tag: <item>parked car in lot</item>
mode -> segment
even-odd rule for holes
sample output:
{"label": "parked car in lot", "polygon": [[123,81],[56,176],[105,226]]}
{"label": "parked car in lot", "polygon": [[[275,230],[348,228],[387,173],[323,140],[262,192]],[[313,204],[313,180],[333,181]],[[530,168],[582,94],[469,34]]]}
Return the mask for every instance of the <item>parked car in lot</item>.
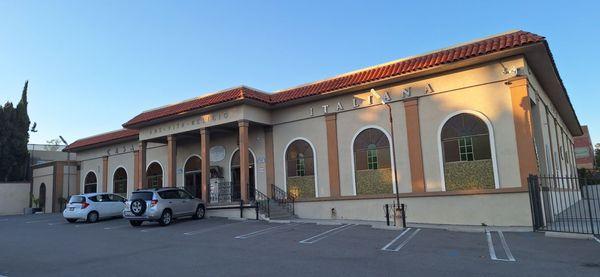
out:
{"label": "parked car in lot", "polygon": [[126,202],[126,206],[123,212],[123,217],[128,220],[132,226],[139,226],[145,221],[157,221],[162,227],[170,224],[174,218],[190,216],[195,219],[202,219],[205,215],[205,204],[199,199],[194,197],[186,191],[178,188],[159,188],[157,189],[146,189],[133,192],[130,200]]}
{"label": "parked car in lot", "polygon": [[71,196],[67,205],[63,212],[63,216],[68,222],[73,223],[80,219],[92,224],[102,218],[121,217],[125,206],[126,199],[119,195],[108,193],[91,193],[89,194],[75,195]]}

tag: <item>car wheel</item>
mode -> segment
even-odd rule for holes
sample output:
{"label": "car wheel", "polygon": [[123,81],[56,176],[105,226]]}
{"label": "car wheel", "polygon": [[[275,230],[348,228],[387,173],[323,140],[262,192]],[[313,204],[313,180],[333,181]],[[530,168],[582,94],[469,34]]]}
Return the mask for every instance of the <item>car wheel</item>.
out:
{"label": "car wheel", "polygon": [[159,220],[159,224],[162,226],[166,226],[170,224],[172,220],[172,214],[170,210],[164,210]]}
{"label": "car wheel", "polygon": [[203,205],[199,205],[196,210],[196,211],[193,216],[193,219],[200,219],[204,218],[205,214],[205,207]]}
{"label": "car wheel", "polygon": [[147,206],[145,201],[141,199],[137,199],[133,201],[132,201],[130,205],[130,209],[133,214],[137,216],[139,216],[143,215],[146,210]]}
{"label": "car wheel", "polygon": [[77,220],[78,219],[70,218],[65,219],[70,223],[75,223]]}
{"label": "car wheel", "polygon": [[89,223],[94,223],[98,221],[99,215],[96,211],[91,211],[93,212],[88,213],[86,222]]}
{"label": "car wheel", "polygon": [[137,220],[131,220],[129,221],[130,225],[131,225],[135,227],[141,226],[142,222],[143,221]]}

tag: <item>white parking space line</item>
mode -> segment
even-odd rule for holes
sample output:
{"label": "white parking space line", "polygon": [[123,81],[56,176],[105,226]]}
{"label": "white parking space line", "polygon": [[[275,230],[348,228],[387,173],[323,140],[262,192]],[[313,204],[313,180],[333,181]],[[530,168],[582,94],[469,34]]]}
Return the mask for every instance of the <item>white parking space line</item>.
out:
{"label": "white parking space line", "polygon": [[[0,219],[0,222],[4,222],[9,221],[9,219]],[[1,276],[1,275],[0,274],[0,276]]]}
{"label": "white parking space line", "polygon": [[186,232],[182,234],[186,235],[195,235],[204,233],[209,232],[215,230],[221,229],[226,227],[234,225],[243,224],[247,222],[248,221],[243,221],[239,222],[224,224],[217,226],[209,228],[202,229],[194,231]]}
{"label": "white parking space line", "polygon": [[303,240],[299,241],[299,243],[306,244],[312,244],[317,242],[323,239],[331,236],[338,233],[351,228],[357,224],[345,224],[340,226],[339,226],[316,235]]}
{"label": "white parking space line", "polygon": [[500,238],[502,246],[504,249],[505,254],[507,258],[506,259],[502,258],[498,258],[496,254],[495,248],[493,243],[492,234],[490,231],[486,231],[486,236],[488,244],[489,251],[490,257],[493,260],[512,262],[515,262],[516,260],[512,254],[506,241],[502,232],[503,231],[495,231],[498,233],[498,237]]}
{"label": "white parking space line", "polygon": [[129,224],[124,224],[120,225],[107,227],[103,228],[106,230],[110,230],[123,228],[128,227],[131,225]]}
{"label": "white parking space line", "polygon": [[68,222],[62,221],[58,222],[54,222],[48,223],[49,226],[60,225],[64,224],[68,224]]}
{"label": "white parking space line", "polygon": [[268,233],[277,229],[280,229],[286,227],[290,227],[299,225],[301,223],[294,223],[290,224],[283,224],[279,226],[275,226],[260,230],[252,232],[247,234],[241,235],[235,237],[233,238],[240,239],[244,239],[253,237]]}
{"label": "white parking space line", "polygon": [[594,236],[593,238],[596,242],[600,243],[600,239],[598,239],[598,238]]}
{"label": "white parking space line", "polygon": [[[382,246],[381,250],[386,251],[398,252],[399,251],[406,245],[407,245],[410,240],[419,233],[421,229],[416,229],[408,228],[405,230],[395,238],[383,247]],[[408,234],[408,235],[399,245],[394,248],[391,247],[406,234]]]}

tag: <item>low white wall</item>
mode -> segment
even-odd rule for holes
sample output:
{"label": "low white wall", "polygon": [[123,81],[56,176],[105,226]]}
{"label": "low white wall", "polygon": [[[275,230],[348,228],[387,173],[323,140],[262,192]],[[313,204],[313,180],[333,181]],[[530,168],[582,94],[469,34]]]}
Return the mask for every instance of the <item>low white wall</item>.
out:
{"label": "low white wall", "polygon": [[23,209],[29,206],[30,183],[0,183],[0,215],[8,215],[21,214],[23,213]]}
{"label": "low white wall", "polygon": [[[211,210],[207,210],[206,215],[208,217],[222,217],[235,219],[240,218],[240,210],[238,209],[209,209]],[[251,208],[245,208],[244,211],[243,218],[248,219],[256,219],[256,214],[255,209]]]}
{"label": "low white wall", "polygon": [[[412,223],[467,225],[480,225],[484,223],[490,226],[531,226],[531,216],[528,192],[520,193],[485,194],[477,195],[445,196],[414,197],[401,198],[400,202],[406,204],[406,221]],[[313,219],[340,219],[385,221],[384,204],[394,204],[395,198],[382,199],[348,200],[301,202],[295,204],[295,212],[300,218]],[[332,217],[331,208],[335,208],[337,217]]]}

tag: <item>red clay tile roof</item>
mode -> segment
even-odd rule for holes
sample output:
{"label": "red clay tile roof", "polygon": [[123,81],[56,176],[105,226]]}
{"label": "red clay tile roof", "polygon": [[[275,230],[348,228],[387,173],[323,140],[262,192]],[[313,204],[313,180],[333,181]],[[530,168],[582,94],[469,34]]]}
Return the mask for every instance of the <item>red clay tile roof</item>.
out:
{"label": "red clay tile roof", "polygon": [[223,91],[217,93],[172,105],[144,112],[123,124],[124,127],[131,127],[138,124],[184,113],[197,109],[234,100],[251,99],[272,105],[311,96],[318,95],[367,83],[418,71],[475,57],[539,42],[546,41],[544,37],[524,31],[516,31],[511,33],[503,34],[455,47],[378,66],[339,76],[329,79],[269,94],[245,87],[240,87]]}
{"label": "red clay tile roof", "polygon": [[86,138],[80,139],[68,145],[63,151],[71,150],[75,150],[83,148],[102,144],[110,142],[117,140],[122,140],[130,138],[133,139],[138,139],[138,130],[128,129],[121,129],[118,130]]}
{"label": "red clay tile roof", "polygon": [[125,127],[144,122],[156,119],[183,113],[193,110],[217,104],[236,100],[251,99],[259,101],[270,105],[270,95],[247,87],[241,86],[216,93],[175,104],[143,112],[122,125]]}
{"label": "red clay tile roof", "polygon": [[460,46],[398,61],[330,79],[295,88],[282,91],[272,95],[272,104],[280,103],[309,96],[322,94],[328,92],[351,87],[370,82],[418,71],[437,66],[471,58],[525,45],[542,41],[545,38],[525,31],[517,31],[512,33],[500,35]]}

